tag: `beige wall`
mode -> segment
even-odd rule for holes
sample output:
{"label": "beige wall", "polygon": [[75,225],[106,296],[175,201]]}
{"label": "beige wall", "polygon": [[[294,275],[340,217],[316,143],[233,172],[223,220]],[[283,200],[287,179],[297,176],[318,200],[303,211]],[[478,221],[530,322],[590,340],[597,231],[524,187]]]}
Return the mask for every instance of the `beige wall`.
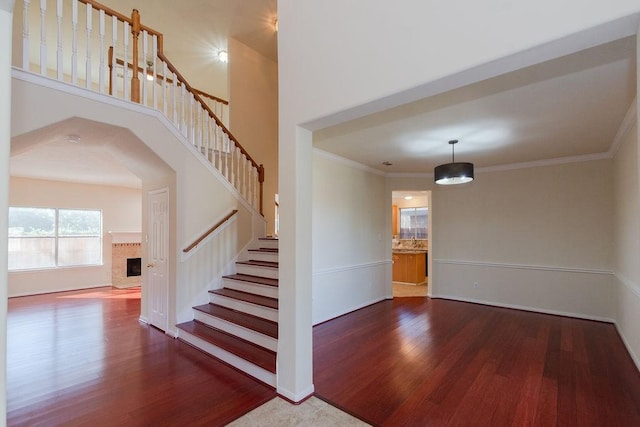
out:
{"label": "beige wall", "polygon": [[12,177],[10,181],[10,206],[75,208],[82,209],[100,209],[103,214],[103,265],[14,272],[10,272],[8,286],[9,296],[16,296],[109,285],[111,284],[111,238],[108,231],[141,231],[141,193],[140,189],[83,184]]}
{"label": "beige wall", "polygon": [[636,364],[640,368],[640,265],[638,258],[640,251],[640,202],[638,132],[637,122],[625,135],[622,143],[614,159],[614,266],[616,290],[615,301],[615,316],[617,328]]}
{"label": "beige wall", "polygon": [[313,287],[313,323],[318,323],[381,300],[391,297],[391,273],[389,227],[387,220],[390,204],[385,204],[385,177],[338,160],[319,150],[315,150],[313,158],[313,217],[312,221]]}
{"label": "beige wall", "polygon": [[230,128],[232,132],[256,162],[265,166],[265,174],[263,208],[265,218],[267,222],[267,233],[271,235],[274,231],[275,195],[278,191],[278,87],[277,64],[231,37],[229,41],[229,52],[232,59],[229,64],[230,106]]}
{"label": "beige wall", "polygon": [[611,160],[594,161],[478,174],[472,184],[455,187],[437,187],[433,193],[432,206],[433,226],[430,238],[434,268],[433,295],[443,297],[609,321],[613,318],[611,275],[612,223],[612,175]]}

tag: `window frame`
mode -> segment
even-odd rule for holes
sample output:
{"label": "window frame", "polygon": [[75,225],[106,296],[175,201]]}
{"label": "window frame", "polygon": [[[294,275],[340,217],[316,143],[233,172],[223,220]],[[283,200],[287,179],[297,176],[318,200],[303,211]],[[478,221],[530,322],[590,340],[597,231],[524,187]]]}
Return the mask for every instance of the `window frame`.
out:
{"label": "window frame", "polygon": [[[398,214],[399,227],[398,232],[399,239],[407,240],[405,239],[428,240],[429,233],[428,226],[429,210],[427,206],[418,206],[414,207],[400,207]],[[424,228],[425,238],[419,236],[418,230],[423,229],[421,227],[414,226],[410,228],[413,230],[413,236],[408,236],[403,233],[402,221],[403,215],[403,211],[411,211],[416,212],[419,210],[425,210],[426,214],[426,222]]]}
{"label": "window frame", "polygon": [[[53,265],[17,268],[8,268],[8,272],[15,272],[38,271],[57,269],[100,267],[104,266],[104,221],[102,209],[88,208],[55,207],[33,206],[12,206],[9,206],[8,214],[10,218],[12,208],[23,209],[30,209],[53,210],[54,214],[53,235],[31,236],[13,236],[8,235],[8,242],[12,239],[49,238],[54,239],[53,258]],[[91,263],[69,264],[60,265],[60,241],[65,239],[79,237],[98,238],[99,259],[97,263]],[[95,212],[99,213],[99,230],[96,234],[78,235],[66,235],[60,232],[60,211],[80,211]]]}

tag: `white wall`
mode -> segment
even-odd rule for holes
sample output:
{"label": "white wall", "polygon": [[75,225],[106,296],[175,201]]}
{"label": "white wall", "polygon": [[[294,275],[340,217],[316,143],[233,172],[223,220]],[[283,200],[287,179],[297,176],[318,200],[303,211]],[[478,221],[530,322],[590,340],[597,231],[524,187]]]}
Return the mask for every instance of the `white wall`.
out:
{"label": "white wall", "polygon": [[[280,282],[281,296],[287,303],[280,312],[280,319],[294,321],[307,306],[312,273],[305,241],[311,237],[311,201],[307,198],[311,191],[311,131],[428,96],[635,33],[640,5],[636,0],[624,0],[611,4],[594,0],[544,1],[513,4],[498,0],[483,2],[464,1],[442,2],[410,0],[391,6],[388,2],[367,0],[307,2],[280,0],[278,4],[279,31],[278,38],[279,73],[279,177],[282,214],[280,241],[281,277]],[[313,388],[311,381],[311,363],[300,366],[279,363],[279,380],[284,377],[291,393],[297,398]],[[313,332],[303,325],[281,327],[279,344],[291,351],[295,358],[311,359],[310,351],[304,350]]]}
{"label": "white wall", "polygon": [[637,259],[640,253],[640,202],[638,133],[637,122],[634,126],[630,127],[624,136],[620,147],[614,159],[614,264],[616,297],[614,302],[615,306],[615,316],[617,328],[636,364],[640,369],[640,264]]}
{"label": "white wall", "polygon": [[[11,80],[10,75],[11,65],[10,61],[11,55],[7,54],[11,49],[12,20],[13,0],[0,0],[0,51],[5,53],[0,56],[0,93],[4,94],[0,99],[0,171],[9,171],[11,108]],[[0,383],[0,424],[4,425],[6,418],[6,358],[7,308],[7,246],[1,244],[0,249],[0,356]],[[0,241],[7,242],[8,224],[7,218],[8,212],[9,177],[7,172],[0,174],[0,216]]]}
{"label": "white wall", "polygon": [[13,177],[10,181],[10,206],[98,209],[103,211],[103,266],[69,267],[52,269],[9,272],[8,292],[10,297],[110,285],[112,264],[111,255],[111,238],[108,231],[141,231],[141,191],[137,189],[41,180]]}
{"label": "white wall", "polygon": [[267,58],[235,39],[229,38],[229,52],[232,59],[229,63],[230,113],[230,130],[257,163],[265,166],[265,174],[263,208],[265,218],[267,222],[267,233],[274,234],[275,224],[275,211],[274,207],[275,195],[278,191],[278,78],[277,63]]}
{"label": "white wall", "polygon": [[[211,226],[234,209],[245,210],[248,214],[239,216],[239,229],[247,231],[240,234],[236,246],[225,253],[229,261],[235,257],[255,234],[258,227],[253,210],[242,202],[238,193],[202,157],[160,112],[131,103],[41,78],[17,73],[22,79],[13,78],[12,133],[14,137],[75,117],[94,121],[113,127],[112,139],[104,139],[103,144],[133,172],[141,178],[144,192],[163,187],[169,187],[170,207],[169,264],[176,267],[169,270],[169,301],[176,302],[169,307],[169,333],[175,333],[175,324],[183,320],[197,296],[202,294],[202,288],[210,285],[214,279],[204,275],[209,271],[201,268],[194,256],[180,263],[182,250]],[[143,197],[143,213],[142,232],[146,234],[146,193]],[[40,114],[36,115],[27,114],[34,109],[37,101]],[[143,306],[146,302],[143,275]],[[141,316],[145,319],[145,307]],[[143,244],[143,263],[145,248]]]}
{"label": "white wall", "polygon": [[612,183],[611,160],[593,161],[489,173],[478,173],[473,183],[455,187],[437,187],[433,193],[433,232],[431,237],[434,274],[438,278],[433,283],[433,296],[438,296],[596,319],[609,320],[613,318],[611,275],[612,223]]}
{"label": "white wall", "polygon": [[315,150],[313,158],[313,234],[312,238],[313,268],[313,323],[315,324],[391,297],[391,264],[389,251],[390,245],[387,217],[390,205],[385,204],[385,177],[338,160],[321,150]]}

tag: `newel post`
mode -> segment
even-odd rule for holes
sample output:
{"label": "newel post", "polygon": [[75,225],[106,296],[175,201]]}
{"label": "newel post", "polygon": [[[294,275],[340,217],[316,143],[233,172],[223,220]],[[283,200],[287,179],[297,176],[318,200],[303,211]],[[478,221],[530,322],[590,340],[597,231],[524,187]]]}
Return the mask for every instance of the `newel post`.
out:
{"label": "newel post", "polygon": [[131,18],[132,22],[132,31],[131,29],[133,46],[132,68],[131,91],[131,101],[139,103],[140,101],[140,82],[138,76],[138,40],[141,28],[140,23],[140,16],[137,9],[133,9]]}
{"label": "newel post", "polygon": [[261,165],[258,168],[258,178],[260,187],[259,200],[259,211],[261,215],[265,215],[263,213],[263,185],[265,177],[265,170],[263,164],[259,164]]}

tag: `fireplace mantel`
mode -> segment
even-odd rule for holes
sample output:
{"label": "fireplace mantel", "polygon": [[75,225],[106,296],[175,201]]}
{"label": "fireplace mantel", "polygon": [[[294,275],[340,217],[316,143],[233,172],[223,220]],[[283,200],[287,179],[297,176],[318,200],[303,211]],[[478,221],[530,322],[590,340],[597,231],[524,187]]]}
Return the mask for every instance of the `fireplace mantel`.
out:
{"label": "fireplace mantel", "polygon": [[108,231],[112,238],[112,244],[129,243],[141,243],[141,232],[122,232]]}

